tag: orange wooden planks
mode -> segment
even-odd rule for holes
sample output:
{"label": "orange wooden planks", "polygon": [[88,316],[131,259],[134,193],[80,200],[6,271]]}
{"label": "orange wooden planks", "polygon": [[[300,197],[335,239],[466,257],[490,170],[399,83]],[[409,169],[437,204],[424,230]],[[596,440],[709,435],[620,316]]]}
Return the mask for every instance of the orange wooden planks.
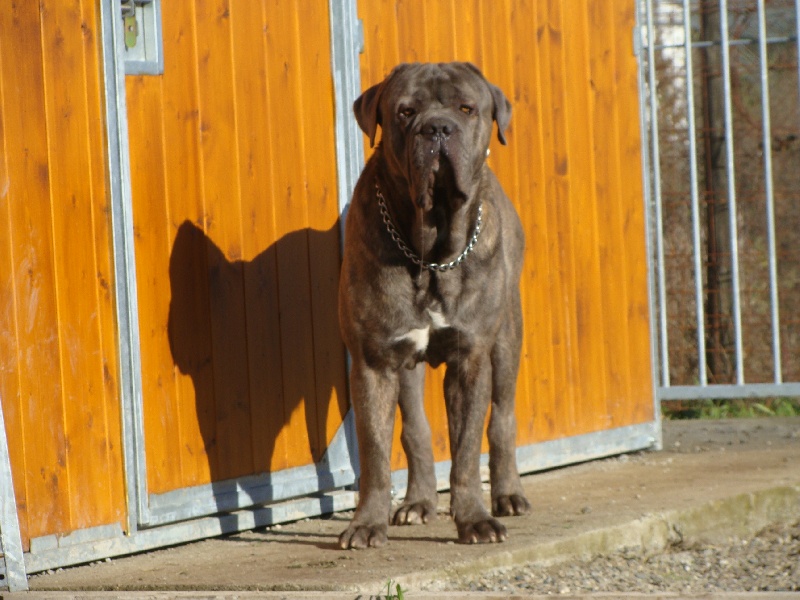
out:
{"label": "orange wooden planks", "polygon": [[603,271],[598,250],[598,212],[604,212],[608,199],[596,194],[595,176],[594,130],[592,120],[592,75],[589,68],[587,16],[585,6],[563,10],[562,17],[565,44],[569,51],[565,53],[563,70],[570,75],[566,77],[566,118],[568,125],[568,165],[570,184],[570,204],[573,208],[570,221],[574,251],[574,279],[577,367],[581,390],[576,400],[580,406],[575,415],[577,432],[588,432],[606,428],[611,424],[606,412],[606,387],[607,355],[604,342],[609,337],[604,322],[604,304],[600,295],[603,279],[614,274]]}
{"label": "orange wooden planks", "polygon": [[273,207],[274,138],[279,134],[278,120],[273,119],[269,93],[271,73],[267,63],[265,30],[274,25],[267,17],[264,4],[252,2],[237,4],[231,15],[231,25],[236,34],[232,38],[236,104],[247,106],[246,110],[238,110],[236,119],[239,151],[239,179],[241,190],[243,241],[243,259],[251,262],[244,274],[245,306],[247,317],[247,349],[252,421],[250,425],[254,472],[266,472],[286,467],[288,458],[285,443],[275,444],[285,421],[282,387],[283,358],[281,353],[275,217]]}
{"label": "orange wooden planks", "polygon": [[228,0],[196,2],[197,95],[200,123],[201,184],[203,189],[206,234],[221,252],[209,251],[208,258],[210,317],[216,426],[217,479],[226,479],[252,473],[253,459],[251,445],[243,442],[250,430],[250,405],[246,346],[247,332],[244,297],[244,265],[242,261],[242,210],[238,172],[237,107],[233,83],[232,39],[236,32],[232,31],[230,15],[232,9]]}
{"label": "orange wooden planks", "polygon": [[[340,426],[346,406],[344,350],[338,334],[335,300],[340,257],[335,163],[327,4],[267,2],[241,4],[217,0],[183,5],[164,14],[165,73],[160,77],[129,78],[129,117],[150,128],[131,127],[132,165],[140,184],[134,184],[134,216],[138,226],[152,222],[160,241],[136,250],[139,279],[153,284],[140,295],[140,319],[162,333],[143,342],[143,359],[154,364],[152,372],[144,368],[146,444],[150,490],[160,492],[250,474],[309,464],[321,455]],[[161,424],[167,418],[180,435],[164,441]],[[151,151],[161,156],[164,168],[144,169]],[[177,384],[164,381],[174,368]]]}
{"label": "orange wooden planks", "polygon": [[614,12],[601,4],[595,4],[589,10],[590,59],[595,107],[593,118],[596,135],[592,142],[597,168],[596,194],[603,209],[599,214],[601,226],[600,252],[604,275],[601,296],[603,304],[607,307],[606,316],[610,331],[617,333],[604,339],[607,354],[618,359],[609,362],[608,375],[607,412],[612,423],[618,419],[620,410],[625,411],[625,403],[630,394],[630,377],[629,320],[623,307],[627,306],[628,298],[627,292],[625,243],[621,223],[626,200],[623,196],[618,152],[608,152],[606,148],[619,146],[618,129],[620,114],[618,108],[618,90],[615,79],[616,66],[614,53],[615,33],[612,21]]}
{"label": "orange wooden planks", "polygon": [[112,292],[113,288],[102,102],[100,97],[99,16],[94,2],[78,2],[67,5],[11,4],[0,7],[0,26],[4,33],[0,41],[4,163],[6,176],[2,191],[7,219],[4,229],[4,258],[10,283],[0,316],[0,329],[13,337],[14,353],[8,344],[0,350],[7,374],[0,378],[0,390],[8,423],[13,424],[11,455],[25,546],[36,537],[121,521],[126,511],[121,467],[120,402],[117,381],[117,354]]}
{"label": "orange wooden planks", "polygon": [[639,121],[632,116],[639,114],[638,79],[638,64],[628,32],[635,26],[635,8],[632,4],[620,3],[613,14],[613,24],[615,35],[615,57],[617,84],[617,103],[620,116],[626,116],[619,119],[619,173],[636,172],[635,176],[625,177],[623,187],[626,200],[622,233],[626,246],[625,258],[628,299],[626,304],[630,338],[628,414],[624,422],[641,423],[654,419],[653,387],[652,374],[648,291],[645,283],[648,277],[645,238],[641,234],[645,229],[644,196],[644,184],[641,174],[641,163],[642,141]]}

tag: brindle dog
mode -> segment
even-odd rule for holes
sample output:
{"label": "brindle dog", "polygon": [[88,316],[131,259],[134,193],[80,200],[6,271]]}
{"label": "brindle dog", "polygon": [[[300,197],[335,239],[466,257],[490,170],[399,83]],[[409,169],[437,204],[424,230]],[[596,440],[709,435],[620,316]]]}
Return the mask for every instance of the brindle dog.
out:
{"label": "brindle dog", "polygon": [[[467,63],[401,64],[382,82],[367,90],[353,105],[357,121],[373,145],[378,125],[383,138],[362,172],[347,216],[344,255],[339,295],[340,329],[352,357],[351,388],[360,453],[360,498],[354,518],[338,540],[341,548],[360,548],[385,544],[391,507],[390,456],[395,410],[399,402],[402,418],[402,444],[410,465],[406,499],[393,516],[393,524],[425,523],[436,517],[437,495],[430,429],[423,410],[424,363],[447,366],[444,385],[451,455],[451,512],[457,527],[459,542],[471,543],[504,541],[508,531],[494,516],[520,515],[529,512],[516,465],[514,400],[522,333],[519,282],[523,259],[524,236],[519,217],[485,160],[494,120],[503,145],[512,107],[500,89],[488,82],[476,67]],[[489,429],[492,515],[482,500],[479,461],[482,433],[490,400],[492,405]]]}

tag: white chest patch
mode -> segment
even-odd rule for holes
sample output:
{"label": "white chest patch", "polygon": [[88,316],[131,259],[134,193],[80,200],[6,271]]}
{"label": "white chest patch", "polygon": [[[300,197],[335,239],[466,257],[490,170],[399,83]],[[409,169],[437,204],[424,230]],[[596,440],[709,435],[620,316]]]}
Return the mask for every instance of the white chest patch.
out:
{"label": "white chest patch", "polygon": [[424,327],[426,328],[412,329],[404,334],[395,337],[395,341],[400,341],[407,340],[412,342],[418,352],[422,352],[428,347],[430,327]]}
{"label": "white chest patch", "polygon": [[435,330],[448,327],[449,325],[441,312],[429,309],[426,311],[431,322],[431,325],[427,327],[412,329],[405,333],[394,337],[394,342],[407,341],[413,342],[416,352],[424,352],[429,344],[431,328]]}
{"label": "white chest patch", "polygon": [[441,312],[435,311],[428,308],[427,312],[432,324],[435,329],[439,329],[444,328],[449,326],[444,316]]}

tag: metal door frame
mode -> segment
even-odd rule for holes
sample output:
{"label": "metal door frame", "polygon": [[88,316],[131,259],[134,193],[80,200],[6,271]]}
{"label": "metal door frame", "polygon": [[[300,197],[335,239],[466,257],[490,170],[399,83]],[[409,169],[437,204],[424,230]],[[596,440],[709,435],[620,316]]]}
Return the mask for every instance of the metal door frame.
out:
{"label": "metal door frame", "polygon": [[[764,383],[747,383],[744,377],[744,354],[742,344],[742,308],[739,280],[739,253],[736,221],[737,217],[735,184],[728,186],[728,194],[731,240],[730,244],[736,381],[731,384],[712,384],[707,379],[705,339],[706,333],[700,241],[700,199],[695,135],[688,135],[689,144],[692,228],[694,260],[693,279],[695,295],[697,338],[696,342],[699,382],[695,385],[675,385],[670,381],[669,344],[667,332],[667,299],[662,208],[663,204],[660,159],[658,97],[649,91],[657,89],[656,66],[656,53],[668,49],[683,51],[687,71],[693,74],[692,49],[706,47],[713,42],[691,40],[691,10],[689,0],[682,1],[683,41],[655,45],[654,0],[636,0],[640,27],[633,33],[640,51],[641,111],[645,168],[644,177],[650,237],[654,237],[655,247],[649,254],[653,313],[657,314],[657,322],[653,330],[657,335],[654,377],[657,382],[656,394],[658,400],[681,400],[784,396],[800,396],[800,382],[784,382],[781,371],[780,320],[777,279],[774,207],[770,134],[770,110],[768,76],[767,45],[773,42],[796,42],[800,53],[800,0],[795,0],[796,33],[793,40],[789,38],[773,39],[767,37],[765,0],[757,0],[758,39],[730,39],[728,23],[728,0],[720,0],[720,39],[724,93],[723,109],[724,113],[726,164],[729,180],[734,181],[735,164],[733,150],[733,113],[731,101],[731,68],[729,50],[733,45],[758,44],[761,87],[762,127],[764,154],[770,312],[773,371],[772,381]],[[696,132],[694,79],[686,76],[685,94],[689,132]],[[797,76],[800,82],[800,59]]]}
{"label": "metal door frame", "polygon": [[24,591],[28,590],[26,571],[21,541],[19,523],[15,497],[2,403],[0,398],[0,554],[0,590],[5,588],[12,592],[19,591]]}

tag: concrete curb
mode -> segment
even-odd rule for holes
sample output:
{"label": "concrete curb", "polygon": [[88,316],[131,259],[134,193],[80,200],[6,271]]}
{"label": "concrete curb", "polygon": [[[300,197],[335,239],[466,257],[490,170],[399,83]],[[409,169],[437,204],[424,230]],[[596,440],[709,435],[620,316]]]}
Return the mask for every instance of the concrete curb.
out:
{"label": "concrete curb", "polygon": [[538,566],[547,566],[563,562],[589,560],[598,555],[609,554],[629,549],[640,549],[647,553],[654,553],[680,541],[721,541],[733,537],[749,537],[772,523],[789,521],[800,517],[800,486],[784,486],[713,501],[696,507],[646,516],[629,523],[597,529],[558,541],[536,544],[509,552],[488,555],[479,559],[449,566],[445,569],[397,576],[395,580],[404,587],[415,589],[434,581],[460,575],[468,575],[493,569],[531,563]]}
{"label": "concrete curb", "polygon": [[[343,592],[197,592],[24,592],[9,594],[0,593],[0,600],[197,600],[381,600],[387,597]],[[766,592],[751,593],[743,592],[732,593],[713,593],[693,595],[667,593],[645,594],[605,593],[557,596],[565,600],[690,600],[800,600],[800,593]],[[409,592],[404,595],[409,600],[542,600],[554,598],[548,595],[529,595],[471,592],[453,592],[417,593]]]}

